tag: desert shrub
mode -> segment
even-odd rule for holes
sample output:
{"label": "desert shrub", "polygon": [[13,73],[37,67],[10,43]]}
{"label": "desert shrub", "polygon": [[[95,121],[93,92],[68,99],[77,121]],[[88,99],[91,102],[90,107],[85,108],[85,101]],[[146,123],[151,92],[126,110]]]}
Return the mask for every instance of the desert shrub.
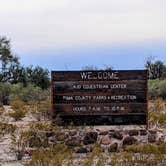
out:
{"label": "desert shrub", "polygon": [[45,133],[43,132],[35,131],[30,129],[30,130],[23,132],[22,135],[24,137],[25,141],[26,142],[28,147],[33,148],[39,148],[37,149],[41,148],[44,148],[49,147],[48,140],[48,138],[47,138]]}
{"label": "desert shrub", "polygon": [[103,150],[100,146],[95,146],[90,154],[81,162],[80,163],[81,166],[89,166],[94,165],[99,166],[104,165],[106,164],[106,160],[109,159],[104,155]]}
{"label": "desert shrub", "polygon": [[166,79],[162,80],[158,79],[154,80],[149,80],[148,86],[149,88],[149,99],[160,98],[166,99]]}
{"label": "desert shrub", "polygon": [[52,126],[50,123],[46,122],[36,122],[38,123],[34,123],[30,124],[29,128],[30,129],[22,133],[22,134],[24,137],[26,141],[28,146],[30,147],[39,148],[45,148],[49,147],[48,139],[47,134],[49,132],[56,132],[60,131],[60,129],[57,125],[57,128],[56,126]]}
{"label": "desert shrub", "polygon": [[165,101],[161,99],[157,99],[153,101],[153,107],[154,111],[150,112],[149,113],[149,122],[154,125],[163,126],[163,127],[166,126],[166,114],[165,109],[166,111]]}
{"label": "desert shrub", "polygon": [[10,99],[11,101],[16,100],[18,99],[23,101],[29,104],[39,103],[40,102],[46,100],[48,100],[49,96],[49,90],[42,90],[41,88],[37,87],[32,84],[28,84],[27,87],[25,87],[21,84],[14,84],[13,86],[12,84],[11,91]]}
{"label": "desert shrub", "polygon": [[25,106],[23,102],[19,100],[16,100],[11,103],[11,107],[13,110],[14,111],[8,114],[17,121],[18,120],[20,120],[25,117],[26,111],[25,110]]}
{"label": "desert shrub", "polygon": [[45,150],[42,149],[34,151],[32,155],[32,160],[26,165],[29,166],[48,166],[53,165],[58,166],[62,166],[65,161],[65,165],[69,165],[70,161],[72,157],[71,151],[66,145],[62,144],[58,144],[53,147],[49,149]]}
{"label": "desert shrub", "polygon": [[[164,156],[156,151],[156,147],[150,146],[148,148],[148,145],[145,149],[145,151],[148,153],[134,153],[129,151],[129,152],[126,151],[118,153],[113,153],[111,157],[111,160],[110,165],[113,166],[117,166],[121,165],[125,166],[142,165],[146,165],[144,166],[150,165],[148,166],[164,165],[165,161]],[[133,152],[133,149],[132,150]]]}
{"label": "desert shrub", "polygon": [[14,125],[0,122],[0,135],[9,134],[14,132],[15,131],[17,127]]}
{"label": "desert shrub", "polygon": [[159,97],[160,97],[164,99],[166,99],[166,80],[162,80],[161,82],[160,80],[159,87]]}
{"label": "desert shrub", "polygon": [[40,121],[42,122],[38,122],[30,124],[30,128],[31,130],[40,131],[47,131],[54,130],[55,129],[56,131],[56,126],[52,126],[50,123],[46,122],[42,121],[44,122]]}
{"label": "desert shrub", "polygon": [[163,99],[159,98],[153,101],[154,107],[154,111],[157,113],[163,113],[164,112],[166,108],[165,105],[165,101]]}
{"label": "desert shrub", "polygon": [[154,124],[159,126],[164,127],[166,126],[166,113],[162,113],[150,112],[149,115],[149,122],[154,125]]}
{"label": "desert shrub", "polygon": [[10,104],[9,103],[9,98],[11,91],[11,84],[7,83],[0,83],[0,103],[6,105]]}
{"label": "desert shrub", "polygon": [[[130,145],[125,148],[125,151],[130,152],[138,153],[151,154],[161,154],[161,153],[160,149],[162,149],[162,148],[158,148],[160,147],[154,144],[147,144],[145,145]],[[161,144],[160,146],[162,147]]]}
{"label": "desert shrub", "polygon": [[11,136],[11,140],[10,149],[16,156],[17,160],[22,160],[23,157],[25,153],[26,143],[24,135],[21,133],[17,134],[19,133],[15,134],[13,133]]}
{"label": "desert shrub", "polygon": [[45,100],[47,101],[43,101],[39,103],[35,106],[38,106],[36,107],[36,111],[33,113],[35,114],[37,119],[40,120],[43,118],[44,119],[48,118],[50,113],[51,105],[51,104],[50,100]]}
{"label": "desert shrub", "polygon": [[4,112],[4,108],[2,104],[0,102],[0,115]]}

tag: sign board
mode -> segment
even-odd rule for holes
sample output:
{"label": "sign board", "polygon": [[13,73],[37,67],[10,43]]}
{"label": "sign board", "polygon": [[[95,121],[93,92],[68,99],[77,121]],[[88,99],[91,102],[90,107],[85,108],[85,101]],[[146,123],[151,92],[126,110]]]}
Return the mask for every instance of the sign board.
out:
{"label": "sign board", "polygon": [[52,112],[53,118],[60,116],[63,122],[63,125],[69,124],[80,125],[121,125],[138,124],[143,125],[147,124],[147,70],[113,70],[109,71],[105,70],[91,71],[52,71]]}

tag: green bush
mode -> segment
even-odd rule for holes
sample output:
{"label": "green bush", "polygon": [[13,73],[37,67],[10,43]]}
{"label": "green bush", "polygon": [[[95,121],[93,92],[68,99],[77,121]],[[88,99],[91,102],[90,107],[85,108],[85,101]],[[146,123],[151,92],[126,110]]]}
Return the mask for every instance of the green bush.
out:
{"label": "green bush", "polygon": [[158,79],[154,80],[149,80],[148,84],[149,90],[149,99],[160,98],[166,99],[166,79],[162,80]]}
{"label": "green bush", "polygon": [[42,102],[40,101],[47,100],[49,97],[49,91],[47,90],[42,90],[41,88],[37,87],[32,84],[30,84],[26,87],[22,87],[24,86],[20,84],[15,84],[13,85],[12,85],[11,89],[11,93],[10,98],[11,100],[15,100],[18,99],[23,101],[27,103]]}
{"label": "green bush", "polygon": [[6,105],[10,104],[9,103],[9,98],[11,91],[11,84],[7,83],[0,83],[0,103]]}

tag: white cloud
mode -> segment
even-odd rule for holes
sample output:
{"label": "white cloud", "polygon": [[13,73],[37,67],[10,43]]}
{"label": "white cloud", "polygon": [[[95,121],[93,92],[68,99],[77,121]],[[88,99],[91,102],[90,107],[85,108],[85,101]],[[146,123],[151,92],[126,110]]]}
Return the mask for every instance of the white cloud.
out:
{"label": "white cloud", "polygon": [[6,35],[10,37],[14,45],[17,50],[49,49],[69,47],[90,46],[101,46],[106,45],[111,46],[115,44],[145,42],[159,40],[166,40],[166,24],[165,20],[166,14],[165,7],[166,9],[166,4],[165,0],[98,0],[27,0],[0,0],[0,31],[1,35]]}

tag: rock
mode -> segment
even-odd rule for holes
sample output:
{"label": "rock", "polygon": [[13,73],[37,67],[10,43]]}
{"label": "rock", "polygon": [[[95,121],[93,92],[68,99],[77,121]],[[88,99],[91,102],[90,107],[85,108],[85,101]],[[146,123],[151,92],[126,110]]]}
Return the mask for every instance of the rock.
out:
{"label": "rock", "polygon": [[149,133],[153,135],[157,134],[157,131],[155,130],[149,130]]}
{"label": "rock", "polygon": [[108,152],[117,152],[118,148],[118,143],[116,142],[112,144],[111,144],[109,148],[108,147]]}
{"label": "rock", "polygon": [[63,132],[58,132],[57,131],[56,136],[57,141],[64,141],[68,138],[68,134],[67,134]]}
{"label": "rock", "polygon": [[86,134],[83,140],[84,145],[86,145],[96,143],[98,135],[97,132],[90,132],[86,133]]}
{"label": "rock", "polygon": [[123,138],[123,134],[122,133],[118,131],[115,131],[109,134],[111,136],[109,137],[115,138],[119,140],[122,140]]}
{"label": "rock", "polygon": [[78,147],[80,148],[76,148],[75,151],[77,153],[88,153],[89,151],[87,148],[83,147]]}
{"label": "rock", "polygon": [[108,133],[108,131],[103,131],[99,132],[99,135],[107,135]]}
{"label": "rock", "polygon": [[56,142],[56,140],[55,136],[52,136],[48,138],[49,144],[55,144]]}
{"label": "rock", "polygon": [[78,137],[73,137],[69,139],[64,143],[68,146],[80,146],[81,144],[81,139]]}
{"label": "rock", "polygon": [[158,140],[160,143],[165,141],[165,136],[163,135],[161,135]]}
{"label": "rock", "polygon": [[147,130],[140,130],[140,135],[143,136],[147,135]]}
{"label": "rock", "polygon": [[101,139],[101,144],[105,145],[109,145],[111,142],[111,138],[107,135],[105,136]]}
{"label": "rock", "polygon": [[138,130],[131,130],[128,132],[129,136],[138,136],[139,132]]}
{"label": "rock", "polygon": [[55,132],[51,131],[47,131],[49,132],[46,132],[46,137],[50,137],[55,136]]}
{"label": "rock", "polygon": [[69,133],[70,136],[75,136],[77,133],[77,131],[75,130],[71,130]]}
{"label": "rock", "polygon": [[156,135],[154,134],[148,134],[148,141],[149,143],[153,143],[156,142]]}
{"label": "rock", "polygon": [[128,136],[124,138],[123,142],[123,146],[135,144],[137,141],[137,139],[131,136]]}

